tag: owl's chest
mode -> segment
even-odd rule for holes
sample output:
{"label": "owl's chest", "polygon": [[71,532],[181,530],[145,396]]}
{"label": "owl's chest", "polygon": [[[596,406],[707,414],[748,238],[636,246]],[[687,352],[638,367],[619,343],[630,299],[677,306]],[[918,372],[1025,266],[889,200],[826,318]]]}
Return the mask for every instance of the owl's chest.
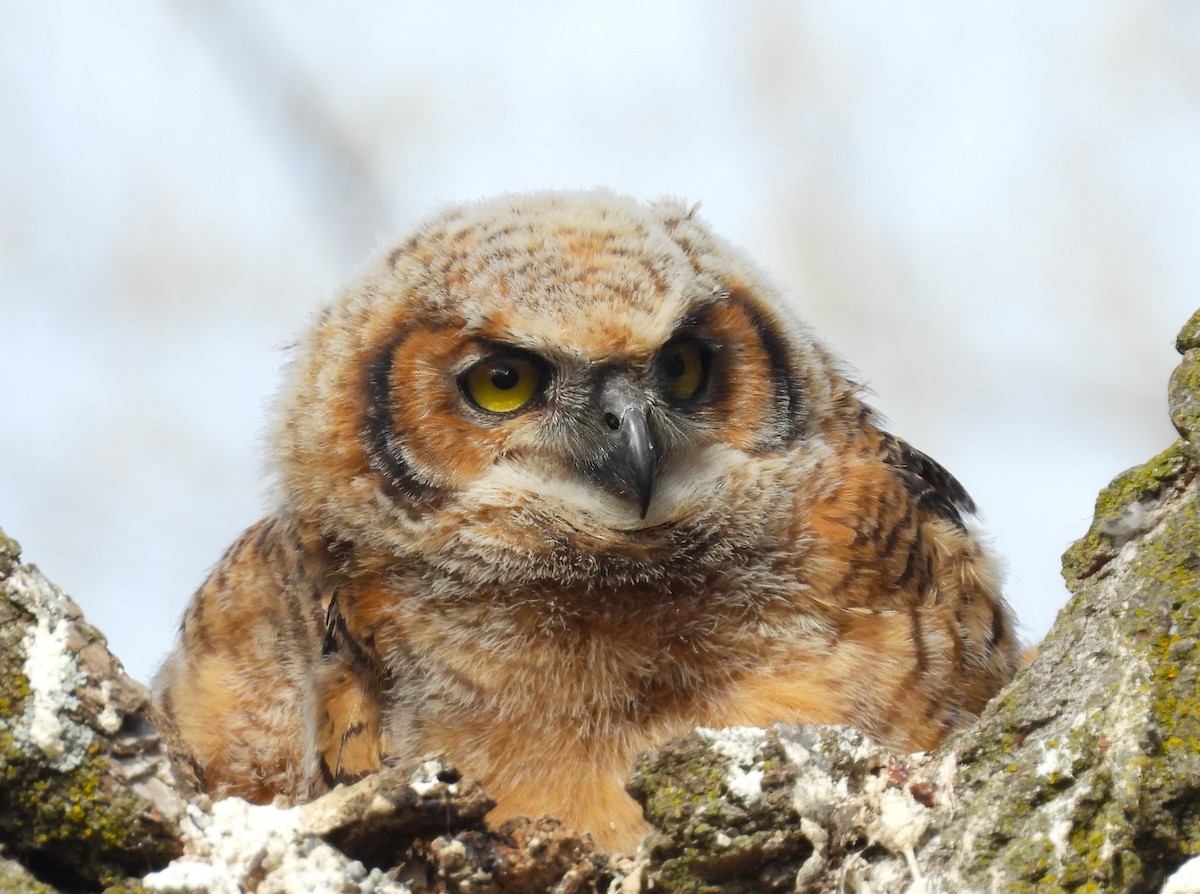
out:
{"label": "owl's chest", "polygon": [[638,754],[686,733],[691,727],[713,723],[730,675],[710,642],[701,648],[686,632],[669,633],[643,621],[542,631],[535,635],[509,630],[509,636],[443,651],[425,670],[438,679],[429,690],[440,695],[417,706],[394,706],[393,727],[402,739],[407,728],[420,730],[421,750],[445,752],[464,773],[480,779],[497,803],[493,821],[517,815],[551,814],[572,825],[626,846],[643,829],[639,811],[623,790]]}
{"label": "owl's chest", "polygon": [[382,750],[385,761],[403,763],[433,751],[442,752],[467,775],[481,780],[498,805],[493,819],[548,813],[603,837],[613,832],[612,844],[628,845],[642,827],[639,811],[622,787],[638,754],[686,733],[691,727],[722,724],[735,683],[762,657],[763,620],[743,605],[727,610],[707,592],[667,600],[649,592],[591,593],[596,602],[588,608],[563,600],[553,604],[544,593],[509,592],[440,605],[394,598],[385,612],[381,605],[369,633],[389,676],[382,707]]}
{"label": "owl's chest", "polygon": [[623,728],[670,724],[683,715],[695,721],[756,650],[754,633],[762,627],[747,619],[745,609],[726,613],[698,594],[669,600],[647,591],[592,592],[589,605],[543,592],[529,594],[510,591],[437,605],[392,595],[389,605],[381,599],[360,621],[383,666],[393,730],[401,731],[406,716],[422,728],[482,723],[540,725],[553,718],[576,738],[603,737]]}

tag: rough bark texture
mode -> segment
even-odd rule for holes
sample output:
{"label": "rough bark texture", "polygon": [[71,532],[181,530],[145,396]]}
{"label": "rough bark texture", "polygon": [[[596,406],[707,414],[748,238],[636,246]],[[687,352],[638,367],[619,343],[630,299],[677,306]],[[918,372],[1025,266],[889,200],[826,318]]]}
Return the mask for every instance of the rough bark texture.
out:
{"label": "rough bark texture", "polygon": [[193,797],[185,761],[172,761],[153,724],[144,688],[128,678],[72,602],[32,566],[19,564],[16,545],[0,533],[0,891],[150,890],[154,891],[539,892],[988,892],[1057,891],[1200,892],[1200,327],[1199,312],[1178,337],[1183,361],[1169,382],[1170,413],[1182,437],[1158,457],[1117,477],[1099,496],[1091,529],[1064,555],[1064,576],[1073,595],[1030,666],[989,706],[979,723],[932,755],[894,756],[847,729],[700,730],[643,758],[629,784],[654,828],[636,855],[600,856],[587,839],[547,819],[519,821],[488,831],[481,820],[491,804],[481,789],[438,758],[380,774],[302,807],[286,809]]}
{"label": "rough bark texture", "polygon": [[186,787],[176,775],[151,718],[147,690],[127,676],[107,649],[103,636],[83,620],[77,606],[33,566],[18,564],[18,546],[0,531],[0,842],[6,855],[51,884],[68,889],[95,888],[164,864],[183,851],[178,825],[185,807]]}

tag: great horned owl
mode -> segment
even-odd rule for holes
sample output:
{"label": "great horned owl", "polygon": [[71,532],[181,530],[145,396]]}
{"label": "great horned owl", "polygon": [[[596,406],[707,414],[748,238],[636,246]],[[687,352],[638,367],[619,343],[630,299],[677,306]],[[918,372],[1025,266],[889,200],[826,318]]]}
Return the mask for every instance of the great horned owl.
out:
{"label": "great horned owl", "polygon": [[780,294],[750,262],[676,201],[643,204],[605,191],[511,196],[450,209],[380,255],[318,317],[296,351],[280,401],[272,454],[280,485],[277,505],[231,547],[189,605],[179,642],[155,681],[159,703],[195,754],[208,789],[218,795],[301,800],[390,764],[440,750],[497,799],[492,819],[547,813],[593,835],[604,848],[630,848],[645,826],[622,784],[637,754],[695,728],[794,722],[854,725],[899,750],[929,749],[973,717],[1014,672],[1017,643],[992,558],[966,521],[974,506],[961,485],[938,463],[881,429],[853,383],[810,331],[784,314]]}

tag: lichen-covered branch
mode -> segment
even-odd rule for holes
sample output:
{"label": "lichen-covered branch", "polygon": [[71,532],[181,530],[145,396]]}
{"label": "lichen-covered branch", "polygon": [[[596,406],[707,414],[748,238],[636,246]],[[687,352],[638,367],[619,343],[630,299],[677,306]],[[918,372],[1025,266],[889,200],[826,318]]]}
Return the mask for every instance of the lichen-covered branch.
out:
{"label": "lichen-covered branch", "polygon": [[33,566],[20,564],[16,543],[0,533],[0,838],[6,853],[49,882],[69,888],[100,886],[163,864],[183,850],[177,824],[184,812],[186,791],[175,774],[151,718],[147,690],[127,676],[108,651],[103,636],[84,621],[77,606]]}

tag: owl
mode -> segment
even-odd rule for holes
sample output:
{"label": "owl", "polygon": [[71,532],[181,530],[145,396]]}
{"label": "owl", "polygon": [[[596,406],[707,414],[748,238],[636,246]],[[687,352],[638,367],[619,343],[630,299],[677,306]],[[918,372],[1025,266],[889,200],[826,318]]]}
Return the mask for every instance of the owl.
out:
{"label": "owl", "polygon": [[210,793],[299,802],[386,766],[441,752],[496,799],[490,820],[550,814],[614,850],[634,847],[646,825],[623,783],[638,754],[701,726],[766,725],[775,722],[854,725],[898,751],[929,750],[972,719],[1014,672],[1018,645],[993,558],[968,521],[975,508],[964,488],[937,462],[883,429],[855,383],[807,327],[787,315],[781,293],[752,263],[678,201],[645,204],[605,191],[510,196],[448,209],[374,259],[316,319],[294,351],[278,403],[270,452],[279,486],[272,511],[235,541],[189,604],[178,643],[155,679],[158,704],[192,752]]}

